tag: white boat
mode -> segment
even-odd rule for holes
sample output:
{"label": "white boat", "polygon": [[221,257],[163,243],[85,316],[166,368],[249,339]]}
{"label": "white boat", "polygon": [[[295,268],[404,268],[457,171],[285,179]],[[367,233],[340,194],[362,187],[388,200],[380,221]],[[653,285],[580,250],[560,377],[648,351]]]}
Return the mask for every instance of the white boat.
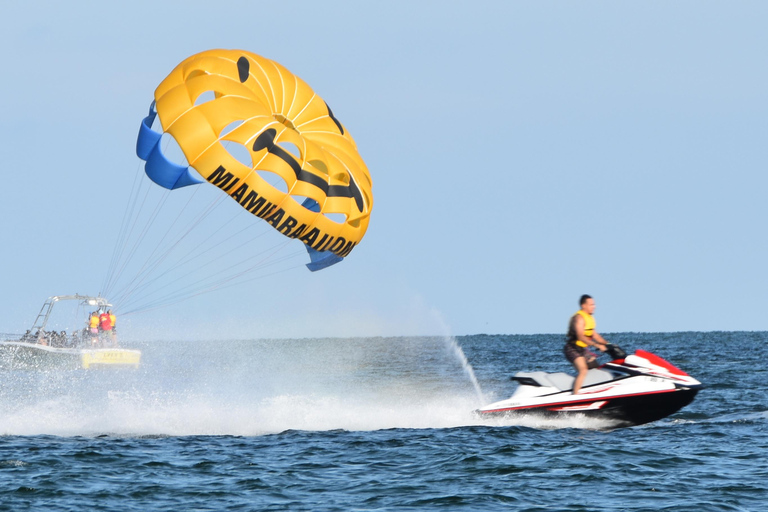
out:
{"label": "white boat", "polygon": [[51,296],[43,305],[32,328],[24,335],[17,338],[0,341],[0,367],[7,369],[43,369],[52,368],[85,369],[105,367],[123,367],[138,368],[141,358],[141,351],[117,347],[117,339],[114,332],[95,334],[91,334],[88,328],[77,329],[69,335],[65,333],[46,330],[55,305],[62,301],[74,301],[81,307],[91,310],[108,310],[112,307],[107,300],[101,297],[77,295]]}

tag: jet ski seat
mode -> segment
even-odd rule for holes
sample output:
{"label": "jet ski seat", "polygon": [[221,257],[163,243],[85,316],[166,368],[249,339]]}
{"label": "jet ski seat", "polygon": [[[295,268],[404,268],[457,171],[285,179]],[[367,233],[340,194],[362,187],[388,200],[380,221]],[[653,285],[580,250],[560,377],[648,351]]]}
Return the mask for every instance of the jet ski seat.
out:
{"label": "jet ski seat", "polygon": [[573,384],[575,377],[567,374],[563,372],[553,373],[548,376],[550,381],[557,389],[565,391],[573,388]]}
{"label": "jet ski seat", "polygon": [[554,384],[547,378],[551,375],[542,371],[535,372],[518,372],[511,378],[523,385],[533,386],[550,387],[554,387]]}
{"label": "jet ski seat", "polygon": [[592,385],[610,381],[614,379],[614,375],[605,370],[599,369],[590,369],[585,380],[584,385]]}
{"label": "jet ski seat", "polygon": [[[589,369],[582,386],[584,387],[610,381],[613,380],[613,375],[607,371],[599,369]],[[564,391],[572,389],[575,377],[571,375],[561,372],[549,374],[547,379],[557,388]]]}
{"label": "jet ski seat", "polygon": [[[538,371],[540,372],[518,372],[513,379],[525,385],[536,385],[546,387],[553,387],[559,390],[564,391],[572,389],[575,377],[563,372],[549,373]],[[613,375],[607,371],[599,369],[590,369],[587,374],[583,386],[587,386],[609,381],[613,379]]]}

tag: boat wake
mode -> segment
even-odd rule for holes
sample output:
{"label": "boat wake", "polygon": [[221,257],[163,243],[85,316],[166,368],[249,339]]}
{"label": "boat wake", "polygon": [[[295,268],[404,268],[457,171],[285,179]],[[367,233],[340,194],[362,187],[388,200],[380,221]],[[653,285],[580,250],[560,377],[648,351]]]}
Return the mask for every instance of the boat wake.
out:
{"label": "boat wake", "polygon": [[468,412],[475,401],[471,394],[451,402],[402,399],[398,402],[366,404],[337,395],[279,395],[251,403],[229,403],[221,397],[196,395],[174,396],[118,391],[107,391],[106,399],[97,404],[91,403],[79,396],[69,397],[64,396],[30,403],[11,410],[5,406],[1,412],[0,435],[27,435],[90,436],[106,435],[129,436],[147,436],[224,435],[257,436],[292,430],[324,431],[329,430],[369,431],[396,428],[447,428],[472,424],[474,420]]}
{"label": "boat wake", "polygon": [[222,343],[147,343],[142,346],[146,361],[138,370],[64,371],[4,371],[5,386],[0,391],[0,435],[25,435],[96,436],[101,435],[136,436],[231,435],[254,436],[293,430],[337,430],[364,431],[397,428],[445,428],[477,424],[471,413],[478,401],[475,384],[467,379],[466,369],[453,352],[447,349],[444,337],[351,340],[229,341],[227,350],[221,350]]}

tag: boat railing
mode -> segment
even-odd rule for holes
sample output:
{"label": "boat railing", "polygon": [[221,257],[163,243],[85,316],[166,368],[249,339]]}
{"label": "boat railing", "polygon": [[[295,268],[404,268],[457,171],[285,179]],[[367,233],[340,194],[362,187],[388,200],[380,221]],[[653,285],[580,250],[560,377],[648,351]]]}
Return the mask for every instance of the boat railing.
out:
{"label": "boat railing", "polygon": [[74,295],[65,295],[53,296],[47,299],[37,316],[31,330],[36,331],[46,330],[47,323],[52,311],[54,304],[60,301],[68,301],[72,300],[81,302],[82,304],[96,308],[102,308],[106,309],[112,307],[108,300],[102,297],[87,296],[76,294]]}

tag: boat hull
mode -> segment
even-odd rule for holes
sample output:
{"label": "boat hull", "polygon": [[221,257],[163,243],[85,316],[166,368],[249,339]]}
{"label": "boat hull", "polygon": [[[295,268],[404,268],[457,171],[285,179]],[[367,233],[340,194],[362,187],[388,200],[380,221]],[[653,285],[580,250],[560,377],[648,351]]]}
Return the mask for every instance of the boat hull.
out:
{"label": "boat hull", "polygon": [[0,342],[0,367],[7,369],[47,369],[51,368],[66,369],[86,369],[112,367],[138,368],[141,358],[141,351],[118,348],[61,348],[23,342]]}

